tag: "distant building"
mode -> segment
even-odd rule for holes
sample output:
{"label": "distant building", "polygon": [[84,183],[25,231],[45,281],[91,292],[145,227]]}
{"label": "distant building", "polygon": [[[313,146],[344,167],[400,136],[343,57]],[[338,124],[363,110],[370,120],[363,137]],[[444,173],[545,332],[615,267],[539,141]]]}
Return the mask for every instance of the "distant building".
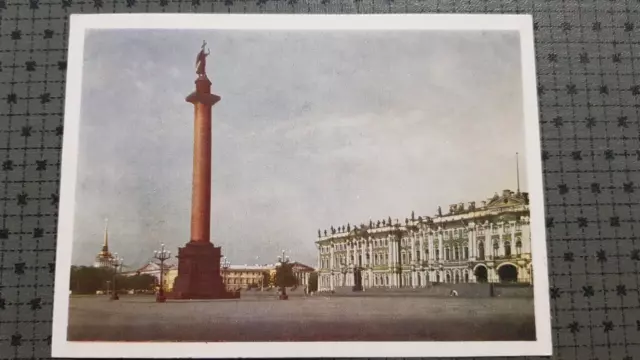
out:
{"label": "distant building", "polygon": [[[153,262],[148,262],[148,263],[136,270],[120,273],[124,276],[145,275],[150,275],[156,278],[156,284],[160,284],[161,272],[161,267],[159,263]],[[177,265],[173,264],[164,264],[164,276],[163,281],[165,285],[165,290],[172,286],[173,282],[169,282],[168,275],[172,270],[177,270]]]}
{"label": "distant building", "polygon": [[223,281],[226,285],[227,290],[239,290],[254,287],[260,288],[269,286],[269,284],[264,282],[269,280],[267,275],[271,276],[271,271],[275,271],[275,267],[272,265],[231,265],[227,268],[223,268],[222,271]]}
{"label": "distant building", "polygon": [[167,293],[172,291],[175,280],[178,275],[178,266],[174,266],[166,272],[164,278],[164,289]]}
{"label": "distant building", "polygon": [[109,221],[105,220],[105,224],[104,237],[103,245],[101,250],[95,258],[94,267],[102,268],[107,267],[111,268],[113,265],[114,255],[109,251],[108,236],[108,222]]}
{"label": "distant building", "polygon": [[449,206],[449,211],[444,214],[440,207],[434,217],[416,216],[412,213],[405,221],[386,219],[356,226],[349,225],[318,232],[317,240],[319,275],[319,289],[327,291],[339,286],[386,287],[424,287],[434,283],[505,282],[532,283],[532,268],[529,200],[528,193],[521,193],[517,191],[504,190],[501,195],[497,194],[477,206],[475,202],[454,204]]}
{"label": "distant building", "polygon": [[[228,290],[239,290],[254,287],[258,288],[271,286],[265,282],[267,280],[272,281],[276,272],[276,268],[275,264],[257,265],[248,265],[231,265],[227,268],[222,270],[223,280]],[[294,275],[298,280],[298,286],[307,286],[310,273],[316,271],[313,268],[298,262],[293,262],[293,271]]]}
{"label": "distant building", "polygon": [[293,271],[294,275],[298,280],[299,286],[308,286],[310,274],[316,271],[316,269],[304,264],[297,262],[293,262]]}

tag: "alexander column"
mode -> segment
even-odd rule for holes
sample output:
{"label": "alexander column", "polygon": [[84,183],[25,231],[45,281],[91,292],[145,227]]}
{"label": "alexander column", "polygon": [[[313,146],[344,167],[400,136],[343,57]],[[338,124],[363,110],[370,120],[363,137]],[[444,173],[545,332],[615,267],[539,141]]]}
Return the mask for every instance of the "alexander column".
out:
{"label": "alexander column", "polygon": [[221,249],[210,242],[211,175],[212,121],[212,107],[221,100],[220,96],[211,93],[211,83],[206,74],[206,58],[209,54],[205,49],[206,42],[204,42],[196,60],[196,72],[195,91],[186,97],[186,101],[194,105],[194,143],[192,197],[191,218],[191,235],[190,240],[184,247],[179,248],[178,259],[178,275],[175,280],[173,291],[173,298],[190,299],[202,299],[227,298],[231,296],[225,289],[220,272]]}

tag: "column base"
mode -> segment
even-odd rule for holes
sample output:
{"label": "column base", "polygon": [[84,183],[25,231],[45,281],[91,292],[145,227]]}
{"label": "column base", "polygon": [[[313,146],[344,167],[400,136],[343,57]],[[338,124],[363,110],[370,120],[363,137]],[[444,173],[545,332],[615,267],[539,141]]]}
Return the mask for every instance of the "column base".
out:
{"label": "column base", "polygon": [[189,242],[184,247],[179,248],[178,259],[178,275],[175,280],[172,293],[167,296],[173,299],[223,299],[240,298],[239,292],[233,292],[227,291],[224,283],[220,274],[220,269],[221,247],[214,247],[210,242]]}

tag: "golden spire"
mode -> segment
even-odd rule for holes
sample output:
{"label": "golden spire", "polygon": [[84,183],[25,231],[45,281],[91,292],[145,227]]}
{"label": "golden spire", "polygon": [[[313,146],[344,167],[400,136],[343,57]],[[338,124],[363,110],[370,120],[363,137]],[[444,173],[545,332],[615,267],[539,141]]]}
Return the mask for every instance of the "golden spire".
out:
{"label": "golden spire", "polygon": [[108,245],[108,219],[105,219],[105,226],[104,237],[104,241],[102,249],[102,252],[106,254],[107,253],[109,252]]}

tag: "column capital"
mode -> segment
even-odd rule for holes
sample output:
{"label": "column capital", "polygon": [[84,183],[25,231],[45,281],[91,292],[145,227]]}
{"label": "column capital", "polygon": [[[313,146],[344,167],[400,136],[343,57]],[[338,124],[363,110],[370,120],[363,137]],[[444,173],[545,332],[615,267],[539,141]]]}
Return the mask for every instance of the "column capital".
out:
{"label": "column capital", "polygon": [[194,104],[202,104],[210,106],[214,105],[221,100],[220,96],[214,94],[204,93],[195,91],[188,95],[185,100],[190,103]]}

